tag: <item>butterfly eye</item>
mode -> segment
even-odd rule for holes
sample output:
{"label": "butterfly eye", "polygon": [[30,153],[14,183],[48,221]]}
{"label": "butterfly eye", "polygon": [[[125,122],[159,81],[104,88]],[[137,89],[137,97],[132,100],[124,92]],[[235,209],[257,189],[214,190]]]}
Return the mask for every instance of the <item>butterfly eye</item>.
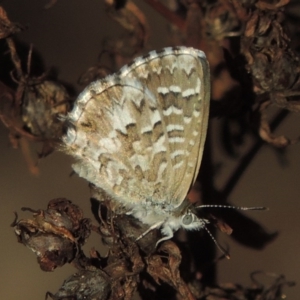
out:
{"label": "butterfly eye", "polygon": [[182,223],[185,225],[190,225],[194,220],[193,215],[189,213],[187,214],[185,214],[182,218]]}

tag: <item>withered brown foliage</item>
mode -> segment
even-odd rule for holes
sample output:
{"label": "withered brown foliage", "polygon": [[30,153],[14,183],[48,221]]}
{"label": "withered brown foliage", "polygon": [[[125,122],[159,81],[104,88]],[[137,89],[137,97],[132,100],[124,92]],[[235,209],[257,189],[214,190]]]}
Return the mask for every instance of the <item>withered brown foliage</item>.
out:
{"label": "withered brown foliage", "polygon": [[[169,45],[186,45],[201,49],[206,53],[210,62],[212,78],[212,101],[211,118],[218,117],[224,119],[223,146],[229,155],[234,155],[245,137],[250,135],[255,137],[255,144],[241,157],[240,162],[222,190],[217,190],[213,180],[213,164],[210,151],[206,151],[199,179],[203,202],[225,204],[239,179],[263,143],[267,143],[274,147],[285,147],[296,142],[284,136],[276,136],[271,132],[286,116],[288,111],[299,112],[299,45],[291,42],[291,38],[296,32],[296,28],[286,29],[290,21],[285,11],[290,0],[197,0],[167,1],[145,0],[155,12],[162,15],[171,25]],[[84,218],[81,209],[66,199],[55,199],[50,201],[47,209],[34,211],[31,219],[16,219],[13,224],[18,240],[36,253],[41,268],[46,271],[52,271],[57,267],[71,262],[78,271],[65,281],[57,294],[46,293],[53,299],[131,299],[137,290],[142,299],[248,299],[261,300],[281,299],[284,285],[293,285],[278,274],[269,286],[262,285],[252,276],[253,287],[247,288],[235,284],[224,286],[215,283],[215,255],[212,241],[205,243],[212,245],[207,251],[199,250],[199,233],[188,233],[186,243],[168,241],[155,248],[159,233],[151,232],[139,242],[134,240],[148,228],[111,207],[109,196],[92,188],[92,197],[100,201],[92,201],[93,211],[98,224]],[[26,61],[21,61],[13,36],[26,28],[9,20],[4,10],[0,6],[0,38],[5,39],[14,66],[14,70],[7,70],[14,84],[0,81],[0,118],[9,131],[9,139],[14,147],[21,146],[33,173],[37,171],[26,150],[29,142],[38,142],[43,144],[40,157],[51,154],[63,132],[63,123],[58,120],[58,116],[64,115],[70,110],[71,98],[65,88],[57,81],[50,80],[46,73],[39,76],[30,76],[31,50]],[[107,13],[126,30],[126,35],[105,41],[98,63],[80,76],[79,82],[83,85],[107,75],[144,52],[151,29],[144,13],[137,5],[129,1],[105,0]],[[275,238],[277,234],[269,234],[257,223],[234,211],[221,221],[217,212],[211,217],[219,228],[246,246],[261,249]],[[96,232],[110,249],[104,258],[93,248],[87,257],[81,249],[92,231]],[[269,106],[278,107],[279,113],[270,124],[266,119]],[[189,196],[195,202],[199,200],[199,191],[196,187]],[[58,1],[53,0],[47,4],[48,9]]]}

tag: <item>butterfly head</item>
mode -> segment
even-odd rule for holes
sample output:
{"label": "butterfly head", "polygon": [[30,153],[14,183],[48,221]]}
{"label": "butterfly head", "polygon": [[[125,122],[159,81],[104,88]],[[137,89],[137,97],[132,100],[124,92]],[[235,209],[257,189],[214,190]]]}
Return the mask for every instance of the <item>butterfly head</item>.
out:
{"label": "butterfly head", "polygon": [[181,227],[187,230],[198,230],[203,228],[204,227],[206,226],[204,225],[210,222],[206,219],[200,218],[195,214],[191,211],[189,209],[186,213],[181,216]]}
{"label": "butterfly head", "polygon": [[179,229],[192,230],[199,230],[204,228],[207,223],[209,223],[209,221],[205,219],[201,218],[200,218],[189,209],[187,209],[184,213],[178,216],[171,216],[166,220],[162,226],[161,231],[164,236],[159,242],[163,241],[161,240],[166,240],[172,237],[173,237],[173,233]]}
{"label": "butterfly head", "polygon": [[[151,231],[151,230],[160,228],[161,233],[163,237],[156,243],[158,244],[165,240],[172,238],[175,232],[180,229],[191,230],[199,230],[205,228],[206,224],[210,222],[207,219],[199,218],[193,211],[188,201],[184,201],[180,207],[172,213],[168,214],[165,214],[163,218],[157,219],[155,223],[154,218],[150,217],[149,210],[148,214],[143,216],[143,219],[139,218],[142,222],[142,219],[144,223],[151,220],[153,225],[145,232],[136,239],[138,240],[143,237]],[[155,219],[160,215],[155,213]]]}

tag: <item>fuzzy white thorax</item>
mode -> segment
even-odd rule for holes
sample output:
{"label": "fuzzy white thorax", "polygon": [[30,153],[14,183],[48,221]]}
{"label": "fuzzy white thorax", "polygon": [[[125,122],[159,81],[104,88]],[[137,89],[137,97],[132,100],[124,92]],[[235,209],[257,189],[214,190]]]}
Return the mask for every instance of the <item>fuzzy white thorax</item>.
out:
{"label": "fuzzy white thorax", "polygon": [[181,228],[187,230],[199,230],[204,228],[209,222],[207,219],[199,218],[192,212],[188,209],[182,210],[182,213],[177,213],[171,212],[167,214],[165,210],[163,211],[158,207],[155,209],[148,209],[144,206],[135,206],[128,214],[132,215],[144,224],[146,224],[150,226],[148,230],[138,237],[137,240],[141,239],[143,237],[151,231],[155,229],[160,229],[163,236],[157,243],[157,244],[162,241],[167,240],[173,237],[174,233]]}

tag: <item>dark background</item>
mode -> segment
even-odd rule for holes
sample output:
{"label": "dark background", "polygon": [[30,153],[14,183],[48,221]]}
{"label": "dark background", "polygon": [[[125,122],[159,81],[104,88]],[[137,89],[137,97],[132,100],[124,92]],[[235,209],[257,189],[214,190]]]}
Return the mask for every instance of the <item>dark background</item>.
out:
{"label": "dark background", "polygon": [[[45,208],[49,200],[58,197],[65,197],[80,205],[85,211],[85,216],[91,217],[87,183],[75,176],[69,177],[71,170],[71,159],[62,153],[55,153],[40,162],[40,175],[36,177],[29,173],[21,151],[10,148],[6,128],[0,124],[0,183],[1,211],[0,225],[1,235],[0,252],[1,262],[0,299],[44,299],[45,292],[49,290],[55,292],[66,278],[75,271],[72,267],[66,266],[51,273],[45,273],[40,270],[33,253],[17,242],[12,229],[8,226],[14,219],[13,211],[20,211],[20,207]],[[300,210],[299,156],[300,144],[288,147],[286,155],[287,165],[282,165],[275,151],[269,146],[263,147],[239,182],[231,197],[231,204],[243,206],[269,206],[270,212],[248,212],[249,215],[262,224],[270,232],[279,231],[279,237],[262,251],[251,250],[237,244],[224,234],[218,234],[218,241],[230,247],[231,259],[219,262],[219,281],[239,283],[250,286],[249,274],[253,271],[261,270],[285,275],[288,280],[299,281],[300,261],[299,257],[300,243],[300,220],[299,216]],[[57,67],[60,79],[75,85],[80,74],[95,63],[101,48],[103,37],[114,37],[122,31],[117,24],[105,15],[103,1],[60,0],[50,9],[44,11],[43,7],[48,1],[34,0],[7,0],[1,2],[11,20],[28,26],[28,30],[20,34],[18,38],[27,43],[33,43],[35,49],[42,54],[46,68]],[[151,30],[151,35],[148,50],[157,49],[168,45],[167,34],[167,23],[142,1],[140,6],[147,15]],[[279,127],[275,134],[285,134],[292,138],[299,136],[299,115],[291,114]],[[214,153],[226,166],[216,179],[221,186],[234,163],[219,151],[220,146],[216,140],[213,145]],[[300,291],[299,286],[284,289],[288,299],[297,299]],[[218,121],[213,121],[210,125],[212,130],[218,130]],[[88,250],[96,242],[92,242],[84,248]],[[20,213],[21,218],[30,215],[25,213]],[[98,248],[104,255],[105,250]]]}

